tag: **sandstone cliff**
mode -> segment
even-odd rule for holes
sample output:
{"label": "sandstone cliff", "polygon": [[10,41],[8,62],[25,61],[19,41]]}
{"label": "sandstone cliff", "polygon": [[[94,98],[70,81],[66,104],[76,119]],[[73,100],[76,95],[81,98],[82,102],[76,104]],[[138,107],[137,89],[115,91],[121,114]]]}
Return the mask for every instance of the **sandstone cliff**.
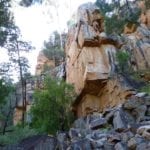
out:
{"label": "sandstone cliff", "polygon": [[[136,92],[131,85],[131,83],[126,79],[126,75],[123,76],[117,73],[117,68],[116,53],[119,51],[128,51],[131,57],[128,62],[133,70],[141,70],[150,69],[150,46],[149,39],[150,34],[149,25],[147,21],[141,21],[141,23],[136,29],[131,32],[123,31],[125,32],[122,36],[114,37],[106,36],[103,24],[104,20],[98,9],[95,5],[89,3],[80,6],[77,13],[77,22],[76,26],[72,27],[68,33],[68,40],[67,38],[65,53],[66,51],[66,78],[67,82],[73,84],[76,92],[78,96],[73,105],[73,109],[78,116],[84,116],[91,113],[96,112],[101,112],[108,108],[121,104],[131,96],[135,94]],[[146,16],[147,20],[149,20],[149,16]]]}
{"label": "sandstone cliff", "polygon": [[42,51],[40,51],[37,59],[36,71],[35,72],[36,75],[40,75],[45,71],[46,67],[50,68],[54,68],[55,66],[55,61],[53,59],[51,60],[46,57]]}

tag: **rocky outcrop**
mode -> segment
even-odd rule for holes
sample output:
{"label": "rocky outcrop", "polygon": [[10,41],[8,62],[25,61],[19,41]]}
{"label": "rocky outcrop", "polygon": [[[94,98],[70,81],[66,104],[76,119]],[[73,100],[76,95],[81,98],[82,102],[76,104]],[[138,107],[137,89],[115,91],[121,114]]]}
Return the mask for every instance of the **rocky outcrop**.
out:
{"label": "rocky outcrop", "polygon": [[104,109],[112,107],[123,102],[130,96],[134,93],[130,85],[126,82],[122,76],[115,74],[116,70],[116,65],[117,63],[115,59],[117,50],[122,44],[118,38],[108,37],[106,35],[103,31],[104,27],[103,26],[103,18],[99,12],[99,10],[94,4],[89,3],[83,5],[79,7],[78,12],[78,19],[77,26],[70,29],[68,35],[68,39],[66,45],[66,50],[65,50],[67,58],[66,67],[66,79],[68,83],[72,83],[78,96],[74,104],[73,110],[76,112],[77,116],[82,116],[86,115],[95,111],[99,112],[104,110]]}
{"label": "rocky outcrop", "polygon": [[55,61],[54,60],[50,60],[46,57],[42,51],[40,51],[39,55],[38,55],[36,68],[35,73],[37,75],[41,75],[45,70],[44,69],[48,68],[46,67],[50,68],[54,68],[55,66]]}
{"label": "rocky outcrop", "polygon": [[143,70],[150,69],[150,60],[149,62],[150,56],[150,45],[149,41],[150,37],[150,31],[148,27],[144,24],[140,24],[142,25],[138,26],[135,32],[130,34],[124,34],[123,37],[125,41],[122,47],[121,48],[122,50],[126,50],[130,55],[130,64],[134,70]]}
{"label": "rocky outcrop", "polygon": [[[127,75],[122,76],[117,73],[118,67],[117,68],[118,63],[116,60],[116,53],[119,51],[127,51],[129,54],[129,58],[128,63],[134,71],[142,70],[146,70],[150,69],[150,45],[149,41],[150,37],[149,23],[149,16],[146,12],[150,11],[145,9],[144,4],[139,2],[138,6],[142,9],[142,13],[139,20],[141,24],[138,26],[134,24],[126,24],[124,32],[121,36],[107,36],[104,32],[104,20],[97,7],[91,3],[84,4],[79,7],[77,14],[77,22],[76,26],[72,27],[68,33],[68,37],[65,50],[67,59],[66,60],[66,78],[67,82],[73,84],[76,92],[78,96],[73,105],[73,111],[79,116],[85,116],[94,112],[99,112],[103,111],[107,108],[110,108],[122,103],[130,97],[136,93],[133,89],[133,85],[129,79]],[[145,22],[142,16],[145,14]],[[148,76],[149,79],[149,73]]]}

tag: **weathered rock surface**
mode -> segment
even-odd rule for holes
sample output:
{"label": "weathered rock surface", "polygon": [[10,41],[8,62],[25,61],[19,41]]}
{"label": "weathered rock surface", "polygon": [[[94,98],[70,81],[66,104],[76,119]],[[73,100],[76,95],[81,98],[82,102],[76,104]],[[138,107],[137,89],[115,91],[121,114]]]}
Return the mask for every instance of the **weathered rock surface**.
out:
{"label": "weathered rock surface", "polygon": [[[99,10],[96,6],[91,3],[84,4],[79,7],[77,14],[77,22],[76,26],[72,27],[69,32],[66,44],[65,52],[67,57],[66,62],[66,79],[68,83],[72,83],[74,85],[76,92],[78,96],[73,106],[74,111],[78,117],[85,116],[94,112],[101,112],[107,109],[121,104],[125,101],[131,96],[135,94],[133,88],[139,84],[132,83],[128,75],[118,75],[117,70],[118,70],[116,58],[116,54],[119,50],[128,52],[130,56],[129,63],[131,67],[134,71],[150,69],[150,40],[149,16],[148,14],[149,10],[146,10],[143,2],[140,2],[135,6],[141,8],[141,15],[139,21],[141,25],[137,26],[135,24],[126,26],[124,32],[121,36],[114,35],[112,36],[107,36],[104,31],[104,20]],[[136,114],[141,112],[140,117],[135,120],[143,118],[142,113],[144,113],[146,109],[144,106],[139,106],[135,111]],[[142,76],[147,80],[145,81],[150,81],[150,74],[143,73]],[[127,70],[130,68],[126,68]]]}
{"label": "weathered rock surface", "polygon": [[41,75],[42,72],[43,74],[44,68],[45,66],[53,68],[55,67],[55,61],[54,60],[50,60],[46,57],[42,51],[40,51],[39,55],[38,55],[36,68],[35,73],[37,75]]}
{"label": "weathered rock surface", "polygon": [[[84,149],[92,150],[142,150],[140,149],[146,150],[150,149],[150,119],[146,121],[147,120],[144,120],[146,113],[144,115],[142,120],[138,120],[133,122],[127,117],[126,119],[126,114],[130,115],[135,120],[136,120],[136,116],[132,113],[132,110],[137,109],[141,103],[141,99],[135,97],[131,99],[128,99],[130,100],[124,102],[124,104],[114,108],[110,110],[106,110],[103,114],[97,113],[83,117],[78,118],[74,123],[72,127],[68,132],[69,136],[70,137],[66,137],[66,131],[63,135],[63,133],[58,134],[57,138],[58,142],[57,144],[60,149],[60,150],[65,149],[61,147],[63,142],[63,146],[67,146],[66,149],[73,150],[86,150]],[[147,109],[147,102],[150,100],[145,96],[146,97],[142,97],[143,104]],[[108,114],[111,114],[111,119],[107,119]],[[134,106],[135,102],[137,104]],[[127,110],[130,109],[130,111]]]}
{"label": "weathered rock surface", "polygon": [[[68,38],[66,44],[66,48],[65,50],[67,58],[66,63],[66,79],[68,83],[72,83],[74,85],[76,92],[78,96],[74,104],[74,108],[73,109],[78,116],[85,116],[94,112],[100,112],[106,109],[106,108],[110,108],[122,103],[130,96],[134,94],[133,90],[129,83],[123,76],[115,74],[117,68],[116,67],[117,63],[115,59],[116,52],[118,51],[118,44],[124,46],[120,37],[107,37],[103,30],[104,27],[103,24],[104,21],[102,16],[99,12],[97,7],[91,3],[87,3],[80,6],[78,10],[77,16],[78,18],[76,27],[71,28],[68,34]],[[140,27],[136,30],[141,33],[142,32],[141,36],[145,36],[147,33],[147,27],[143,28],[144,27]],[[149,57],[150,59],[147,45],[146,49],[144,51],[149,55],[144,56],[148,58],[144,60],[147,61]],[[138,60],[138,57],[141,57],[141,61],[143,58],[143,54],[140,50],[140,56],[137,56],[136,60]],[[126,41],[131,41],[130,36],[126,36]],[[136,46],[136,44],[132,44]]]}

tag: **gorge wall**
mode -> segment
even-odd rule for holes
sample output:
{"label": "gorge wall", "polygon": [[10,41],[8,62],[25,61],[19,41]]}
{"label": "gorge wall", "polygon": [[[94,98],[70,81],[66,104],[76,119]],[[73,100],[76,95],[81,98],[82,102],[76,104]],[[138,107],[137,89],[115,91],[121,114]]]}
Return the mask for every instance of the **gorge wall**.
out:
{"label": "gorge wall", "polygon": [[[78,96],[73,105],[73,110],[77,116],[84,116],[90,114],[94,112],[101,112],[107,109],[115,106],[122,103],[130,97],[130,96],[135,95],[136,92],[127,79],[126,81],[126,76],[123,76],[117,73],[117,67],[118,63],[116,60],[116,53],[121,50],[124,51],[128,51],[131,57],[128,63],[132,66],[133,70],[142,70],[150,68],[150,46],[149,39],[150,34],[149,25],[148,21],[144,21],[142,21],[142,14],[141,17],[141,23],[136,29],[129,32],[130,27],[126,27],[125,33],[121,36],[107,36],[104,31],[104,20],[97,7],[91,3],[87,3],[79,7],[77,14],[77,24],[71,28],[68,34],[65,51],[66,55],[66,78],[67,82],[73,84],[76,92]],[[149,16],[145,16],[147,20],[149,20]]]}

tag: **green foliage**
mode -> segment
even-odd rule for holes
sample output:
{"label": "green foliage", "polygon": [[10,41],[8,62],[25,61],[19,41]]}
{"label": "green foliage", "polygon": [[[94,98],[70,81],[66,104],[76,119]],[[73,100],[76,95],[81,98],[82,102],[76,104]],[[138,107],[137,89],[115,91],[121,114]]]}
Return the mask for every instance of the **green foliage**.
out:
{"label": "green foliage", "polygon": [[145,1],[145,5],[147,9],[150,9],[150,1],[148,0],[143,0]]}
{"label": "green foliage", "polygon": [[16,144],[20,141],[28,137],[30,137],[34,135],[38,134],[38,132],[36,130],[32,129],[29,128],[29,126],[25,126],[23,129],[21,126],[15,126],[12,128],[12,132],[8,132],[8,133],[4,135],[0,135],[0,145],[3,145]]}
{"label": "green foliage", "polygon": [[128,61],[130,57],[129,53],[125,51],[118,51],[116,54],[116,59],[118,63],[120,71],[123,72],[127,71],[126,70],[127,67],[128,69]]}
{"label": "green foliage", "polygon": [[9,94],[13,87],[9,86],[3,79],[0,79],[0,105],[5,103],[5,100],[8,95]]}
{"label": "green foliage", "polygon": [[123,32],[124,27],[125,23],[125,20],[122,18],[119,19],[117,15],[112,15],[114,16],[110,17],[105,16],[105,31],[107,34],[118,33],[119,33],[119,34]]}
{"label": "green foliage", "polygon": [[57,66],[61,60],[62,61],[64,58],[64,52],[61,48],[60,34],[59,36],[58,32],[55,31],[50,37],[48,42],[44,42],[44,45],[43,52],[48,59],[56,61],[55,62]]}
{"label": "green foliage", "polygon": [[13,22],[13,18],[12,14],[10,10],[11,4],[11,0],[1,0],[0,3],[0,46],[4,46],[4,45],[7,41],[8,36],[10,36],[10,33],[14,26]]}
{"label": "green foliage", "polygon": [[150,94],[150,83],[148,84],[147,84],[139,89],[140,92],[145,92],[149,94]]}
{"label": "green foliage", "polygon": [[125,1],[124,2],[123,6],[121,1],[112,1],[112,3],[109,3],[105,0],[97,0],[96,3],[96,5],[100,8],[100,12],[101,12],[105,19],[105,30],[107,34],[112,34],[116,33],[117,34],[121,34],[123,30],[125,25],[129,23],[132,24],[138,24],[138,19],[141,12],[139,8],[132,7],[131,5],[135,6],[133,5],[135,4],[131,4],[131,2]]}
{"label": "green foliage", "polygon": [[113,5],[112,4],[108,4],[105,0],[97,0],[96,3],[96,4],[99,8],[101,13],[103,14],[101,15],[105,15],[107,12],[111,12],[113,9]]}
{"label": "green foliage", "polygon": [[32,121],[32,127],[39,129],[42,132],[51,133],[49,134],[54,134],[59,130],[65,130],[70,126],[72,118],[72,115],[70,110],[71,106],[71,103],[73,99],[74,94],[72,86],[65,83],[63,80],[57,79],[46,78],[44,88],[43,90],[39,90],[35,91],[35,96],[34,94],[35,99],[34,103],[31,109]]}

